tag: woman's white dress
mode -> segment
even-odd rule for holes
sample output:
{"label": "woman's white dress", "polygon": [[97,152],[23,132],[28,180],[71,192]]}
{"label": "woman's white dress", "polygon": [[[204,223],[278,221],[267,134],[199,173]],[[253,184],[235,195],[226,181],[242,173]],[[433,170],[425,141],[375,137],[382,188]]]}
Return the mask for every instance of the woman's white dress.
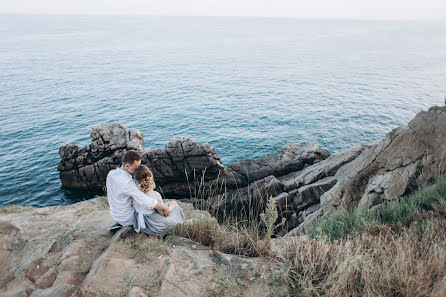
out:
{"label": "woman's white dress", "polygon": [[[133,225],[136,232],[143,232],[150,235],[163,236],[175,225],[183,222],[184,218],[184,214],[181,208],[178,204],[176,206],[171,212],[169,216],[165,216],[154,209],[146,209],[139,204],[134,200],[133,205],[135,210],[134,223]],[[153,190],[149,192],[148,196],[156,199],[167,206],[169,206],[169,203],[164,203],[161,196],[159,192]]]}

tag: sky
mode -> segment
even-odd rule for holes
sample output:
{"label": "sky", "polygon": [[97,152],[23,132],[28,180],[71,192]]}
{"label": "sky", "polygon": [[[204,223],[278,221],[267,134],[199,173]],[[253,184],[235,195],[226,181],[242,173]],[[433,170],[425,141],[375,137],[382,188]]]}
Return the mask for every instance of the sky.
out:
{"label": "sky", "polygon": [[0,13],[55,14],[132,14],[155,15],[186,16],[235,16],[268,17],[317,18],[356,19],[397,20],[446,20],[446,0],[0,0]]}

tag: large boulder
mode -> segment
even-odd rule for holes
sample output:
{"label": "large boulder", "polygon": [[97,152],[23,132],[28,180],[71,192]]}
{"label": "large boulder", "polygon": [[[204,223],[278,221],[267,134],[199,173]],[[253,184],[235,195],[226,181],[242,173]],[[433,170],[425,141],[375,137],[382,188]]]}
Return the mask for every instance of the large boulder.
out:
{"label": "large boulder", "polygon": [[298,226],[286,234],[286,236],[293,236],[305,234],[309,229],[314,221],[321,217],[329,215],[335,208],[340,207],[351,210],[355,208],[369,208],[381,203],[412,192],[427,183],[433,182],[436,176],[444,174],[446,170],[446,164],[444,160],[446,153],[446,107],[433,107],[426,111],[419,112],[407,125],[393,129],[383,140],[367,146],[357,158],[338,169],[335,175],[336,183],[332,188],[320,196],[320,207],[301,221]]}
{"label": "large boulder", "polygon": [[154,173],[156,185],[161,187],[160,191],[166,196],[174,198],[188,198],[200,182],[205,183],[211,181],[216,180],[224,167],[214,149],[206,143],[199,145],[191,138],[183,137],[179,140],[174,140],[167,143],[164,149],[144,150],[142,156],[142,163],[148,166]]}
{"label": "large boulder", "polygon": [[272,155],[257,159],[247,159],[243,161],[234,163],[225,168],[225,174],[228,184],[236,183],[238,187],[243,187],[248,185],[252,182],[266,177],[272,175],[278,177],[301,170],[308,166],[315,164],[329,157],[329,153],[318,146],[314,144],[304,146],[297,144],[291,144],[286,146],[280,151]]}
{"label": "large boulder", "polygon": [[171,197],[184,198],[190,195],[192,187],[196,184],[196,180],[213,180],[217,178],[220,172],[224,167],[214,149],[206,143],[199,145],[191,138],[183,138],[171,141],[166,144],[164,149],[143,149],[143,133],[135,129],[128,129],[122,124],[117,121],[110,125],[106,124],[93,128],[90,135],[92,143],[81,148],[72,144],[61,146],[59,152],[61,159],[58,168],[62,185],[68,188],[95,190],[102,190],[105,185],[106,177],[109,171],[121,165],[122,156],[126,151],[135,150],[142,154],[142,163],[147,165],[153,171],[156,183],[160,192]]}
{"label": "large boulder", "polygon": [[128,129],[119,122],[115,122],[110,125],[104,124],[98,127],[93,127],[90,135],[92,142],[88,145],[81,148],[72,144],[68,144],[60,147],[59,152],[61,160],[58,166],[59,173],[62,185],[68,188],[87,189],[103,189],[107,175],[110,170],[115,168],[121,164],[121,160],[123,153],[129,150],[134,150],[141,151],[143,146],[143,133],[135,129]]}

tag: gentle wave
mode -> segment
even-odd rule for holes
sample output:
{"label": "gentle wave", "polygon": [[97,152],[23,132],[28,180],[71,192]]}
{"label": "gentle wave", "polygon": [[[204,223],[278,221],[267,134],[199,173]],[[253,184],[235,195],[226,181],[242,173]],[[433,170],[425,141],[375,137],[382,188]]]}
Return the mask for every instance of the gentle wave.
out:
{"label": "gentle wave", "polygon": [[34,16],[2,15],[0,19],[0,95],[0,207],[15,204],[39,206],[67,204],[92,197],[92,193],[62,189],[58,175],[59,147],[67,143],[87,145],[91,127],[118,120],[128,127],[143,130],[146,148],[158,148],[173,139],[188,135],[200,143],[208,142],[215,149],[225,165],[249,158],[256,158],[275,153],[289,143],[316,143],[331,153],[380,139],[394,127],[405,124],[417,113],[433,105],[442,105],[446,91],[446,25],[432,22],[374,22],[239,18],[81,16]]}

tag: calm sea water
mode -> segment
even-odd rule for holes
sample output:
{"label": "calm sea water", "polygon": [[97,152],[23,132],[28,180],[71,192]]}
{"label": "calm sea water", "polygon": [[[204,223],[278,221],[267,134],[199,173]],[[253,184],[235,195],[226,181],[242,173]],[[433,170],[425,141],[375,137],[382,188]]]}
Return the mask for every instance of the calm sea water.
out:
{"label": "calm sea water", "polygon": [[91,197],[91,193],[71,191],[62,188],[58,177],[59,147],[67,142],[86,146],[92,126],[118,121],[145,132],[145,148],[161,148],[167,141],[184,136],[190,136],[200,143],[208,142],[217,152],[225,165],[248,158],[256,158],[275,153],[288,143],[316,143],[331,152],[378,140],[394,127],[407,123],[416,113],[433,105],[442,105],[446,94],[446,24],[433,22],[378,22],[219,17],[64,16],[0,15],[0,207],[16,204],[38,206],[68,204]]}

